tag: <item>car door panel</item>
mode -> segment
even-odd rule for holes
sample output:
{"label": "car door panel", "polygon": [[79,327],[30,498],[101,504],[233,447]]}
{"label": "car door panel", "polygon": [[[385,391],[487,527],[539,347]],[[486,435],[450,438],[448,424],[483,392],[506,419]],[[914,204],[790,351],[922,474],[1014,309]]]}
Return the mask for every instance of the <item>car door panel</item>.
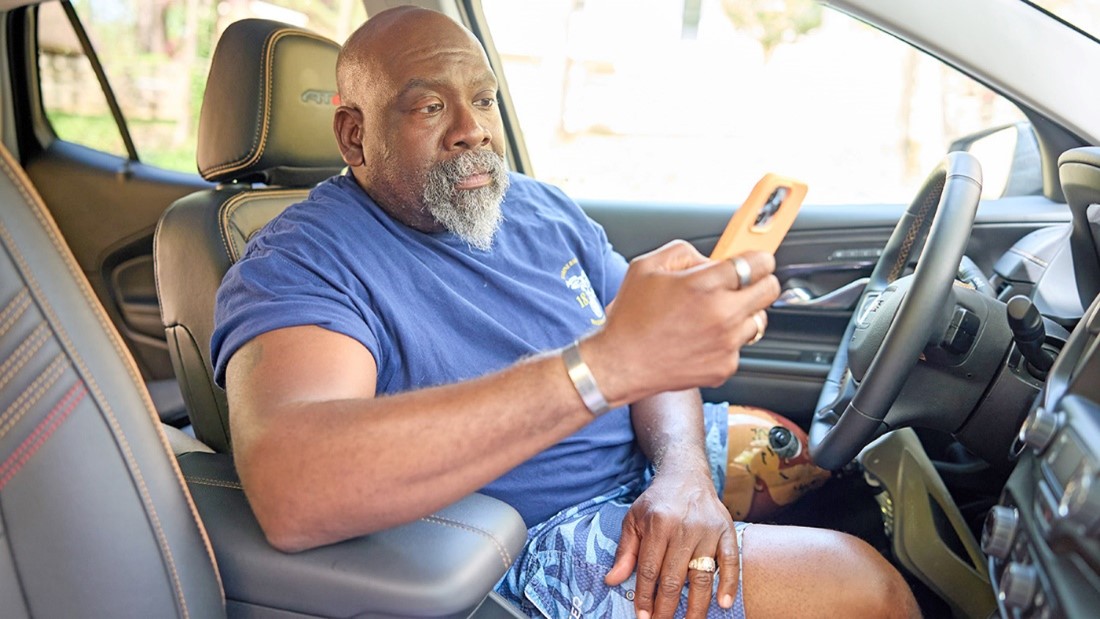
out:
{"label": "car door panel", "polygon": [[177,198],[208,186],[200,177],[161,169],[133,162],[61,140],[54,140],[47,148],[28,157],[24,164],[31,182],[36,186],[70,246],[81,269],[127,342],[147,379],[167,379],[173,376],[160,318],[152,267],[153,232],[161,213]]}
{"label": "car door panel", "polygon": [[[777,274],[786,299],[794,289],[802,290],[802,298],[817,299],[850,285],[852,294],[842,295],[839,303],[826,303],[816,307],[782,302],[770,309],[767,336],[759,343],[743,350],[740,371],[720,388],[703,390],[707,399],[769,408],[802,423],[808,422],[837,347],[847,325],[861,289],[858,279],[867,277],[905,207],[901,205],[818,205],[806,204],[776,254]],[[580,202],[591,217],[603,225],[613,245],[629,259],[678,238],[690,241],[703,255],[711,252],[734,209],[724,205],[661,205],[615,202]],[[983,201],[966,253],[989,275],[995,261],[1019,239],[1037,229],[1070,221],[1068,209],[1039,195]]]}

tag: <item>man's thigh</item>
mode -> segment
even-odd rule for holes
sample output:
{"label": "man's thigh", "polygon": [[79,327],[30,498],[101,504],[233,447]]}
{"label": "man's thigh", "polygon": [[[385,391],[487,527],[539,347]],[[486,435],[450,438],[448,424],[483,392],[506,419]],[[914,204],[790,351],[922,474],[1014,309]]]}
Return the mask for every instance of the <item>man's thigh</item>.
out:
{"label": "man's thigh", "polygon": [[831,530],[804,527],[755,524],[746,529],[742,537],[743,595],[746,616],[752,619],[779,617],[919,617],[919,609],[905,581],[890,563],[869,545],[858,538]]}

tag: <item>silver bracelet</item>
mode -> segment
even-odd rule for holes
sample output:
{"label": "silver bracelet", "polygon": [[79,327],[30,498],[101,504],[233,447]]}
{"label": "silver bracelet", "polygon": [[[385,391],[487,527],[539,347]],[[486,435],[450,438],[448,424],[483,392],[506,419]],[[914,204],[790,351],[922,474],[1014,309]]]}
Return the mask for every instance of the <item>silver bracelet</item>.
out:
{"label": "silver bracelet", "polygon": [[570,378],[588,410],[595,416],[599,416],[609,411],[610,407],[605,397],[601,391],[589,367],[582,359],[579,349],[579,341],[575,341],[562,351],[562,358],[565,364]]}

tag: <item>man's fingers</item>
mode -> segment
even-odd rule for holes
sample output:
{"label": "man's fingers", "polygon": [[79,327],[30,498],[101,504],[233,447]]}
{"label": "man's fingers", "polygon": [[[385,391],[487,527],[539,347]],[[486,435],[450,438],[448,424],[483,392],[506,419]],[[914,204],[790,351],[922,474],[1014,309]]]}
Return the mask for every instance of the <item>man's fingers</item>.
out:
{"label": "man's fingers", "polygon": [[655,270],[672,271],[680,271],[692,268],[709,261],[688,242],[681,240],[675,240],[657,249],[637,257],[635,261]]}
{"label": "man's fingers", "polygon": [[[639,619],[647,619],[653,615],[655,608],[655,600],[658,593],[659,580],[662,576],[662,567],[667,549],[667,538],[650,535],[645,538],[638,555],[636,569],[635,602],[635,609]],[[680,583],[682,587],[683,578],[681,575]]]}
{"label": "man's fingers", "polygon": [[717,588],[716,595],[719,605],[724,608],[731,608],[738,591],[740,568],[740,560],[735,529],[731,528],[723,533],[718,543],[717,560],[719,571],[719,583]]}
{"label": "man's fingers", "polygon": [[743,329],[745,334],[744,339],[745,345],[748,346],[756,343],[763,338],[767,328],[768,320],[766,311],[761,309],[753,313],[745,322]]}
{"label": "man's fingers", "polygon": [[627,580],[634,570],[636,564],[640,542],[640,538],[634,525],[632,516],[629,512],[624,520],[621,537],[612,567],[605,576],[605,583],[609,586],[616,586]]}
{"label": "man's fingers", "polygon": [[656,585],[656,593],[653,608],[653,619],[672,619],[680,602],[685,580],[689,575],[688,564],[692,556],[688,548],[673,543],[668,546]]}
{"label": "man's fingers", "polygon": [[691,556],[696,565],[687,565],[687,609],[686,619],[701,619],[706,616],[706,611],[711,605],[711,597],[714,592],[714,578],[720,578],[719,572],[714,572],[718,566],[718,562],[713,558],[720,553],[720,539],[708,538],[700,541]]}
{"label": "man's fingers", "polygon": [[685,619],[698,619],[706,617],[711,600],[715,575],[711,573],[697,570],[689,570],[687,576],[689,591]]}
{"label": "man's fingers", "polygon": [[761,252],[754,251],[742,254],[723,262],[728,264],[733,273],[732,280],[738,289],[750,286],[760,281],[774,272],[775,268],[775,260],[773,255]]}

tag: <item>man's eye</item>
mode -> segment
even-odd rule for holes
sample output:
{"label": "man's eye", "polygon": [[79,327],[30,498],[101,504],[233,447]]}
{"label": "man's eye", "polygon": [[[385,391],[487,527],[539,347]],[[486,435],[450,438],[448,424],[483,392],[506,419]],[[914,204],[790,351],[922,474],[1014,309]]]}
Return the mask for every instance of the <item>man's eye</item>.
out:
{"label": "man's eye", "polygon": [[419,108],[419,111],[429,114],[439,113],[443,108],[443,105],[440,103],[433,103]]}
{"label": "man's eye", "polygon": [[490,108],[495,105],[496,101],[495,98],[487,97],[475,101],[475,105],[479,107]]}

